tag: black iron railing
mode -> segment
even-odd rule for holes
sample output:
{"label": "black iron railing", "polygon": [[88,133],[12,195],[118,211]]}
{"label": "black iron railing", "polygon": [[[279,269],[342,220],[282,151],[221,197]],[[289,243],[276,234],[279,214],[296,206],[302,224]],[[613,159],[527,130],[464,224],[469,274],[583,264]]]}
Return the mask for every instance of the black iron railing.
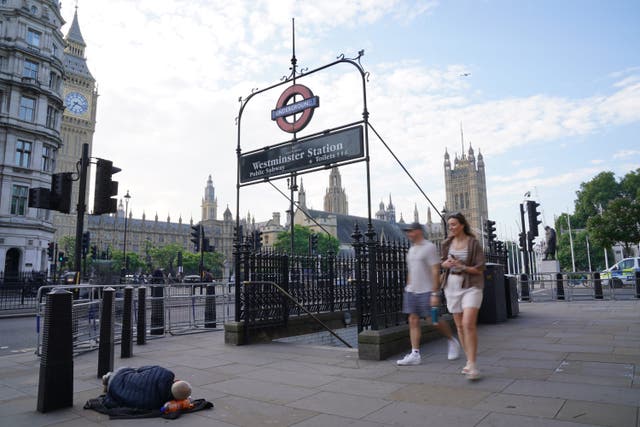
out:
{"label": "black iron railing", "polygon": [[[304,316],[307,312],[318,313],[356,311],[358,329],[379,329],[404,323],[407,317],[401,313],[402,303],[402,294],[406,279],[406,261],[407,243],[381,242],[375,239],[375,234],[369,231],[363,235],[356,225],[353,236],[354,256],[337,256],[331,252],[325,255],[292,256],[267,249],[255,251],[247,238],[235,246],[241,269],[239,276],[241,282],[259,282],[248,286],[242,285],[236,301],[236,321],[246,321],[246,328],[285,325],[290,316]],[[274,282],[292,297],[294,304],[280,292],[265,282]]]}
{"label": "black iron railing", "polygon": [[35,310],[37,305],[36,295],[40,287],[50,284],[45,273],[39,272],[23,272],[11,274],[0,273],[0,310]]}

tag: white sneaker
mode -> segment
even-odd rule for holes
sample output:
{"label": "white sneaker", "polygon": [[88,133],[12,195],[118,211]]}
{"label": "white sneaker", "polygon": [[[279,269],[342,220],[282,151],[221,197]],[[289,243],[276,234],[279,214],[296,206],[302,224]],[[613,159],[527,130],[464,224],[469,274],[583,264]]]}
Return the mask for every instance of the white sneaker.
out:
{"label": "white sneaker", "polygon": [[420,354],[415,352],[412,352],[408,354],[402,359],[397,361],[397,365],[401,366],[412,365],[419,365],[421,362],[421,358]]}
{"label": "white sneaker", "polygon": [[448,340],[448,360],[455,360],[459,358],[460,352],[460,345],[458,341],[455,337],[452,337],[452,338]]}

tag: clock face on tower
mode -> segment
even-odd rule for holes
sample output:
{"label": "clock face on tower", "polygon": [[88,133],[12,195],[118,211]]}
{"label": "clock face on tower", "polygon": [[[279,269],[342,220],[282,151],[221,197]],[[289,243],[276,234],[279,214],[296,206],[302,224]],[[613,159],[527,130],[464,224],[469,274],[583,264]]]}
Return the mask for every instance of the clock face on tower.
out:
{"label": "clock face on tower", "polygon": [[88,102],[86,98],[83,94],[76,92],[69,92],[65,98],[65,107],[72,113],[76,115],[80,115],[85,113],[88,108]]}

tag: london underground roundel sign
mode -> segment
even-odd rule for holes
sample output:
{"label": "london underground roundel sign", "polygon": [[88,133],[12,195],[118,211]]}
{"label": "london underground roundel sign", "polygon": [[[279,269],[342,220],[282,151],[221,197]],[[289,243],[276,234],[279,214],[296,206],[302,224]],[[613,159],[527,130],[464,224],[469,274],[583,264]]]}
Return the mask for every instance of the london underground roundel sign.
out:
{"label": "london underground roundel sign", "polygon": [[[319,97],[313,95],[312,91],[306,86],[299,84],[294,84],[286,89],[280,96],[277,102],[275,109],[271,111],[271,119],[274,120],[281,130],[290,133],[299,132],[307,126],[313,116],[315,108],[319,107]],[[289,104],[289,100],[297,96],[303,99],[301,100]],[[291,121],[287,120],[286,117],[300,115]]]}

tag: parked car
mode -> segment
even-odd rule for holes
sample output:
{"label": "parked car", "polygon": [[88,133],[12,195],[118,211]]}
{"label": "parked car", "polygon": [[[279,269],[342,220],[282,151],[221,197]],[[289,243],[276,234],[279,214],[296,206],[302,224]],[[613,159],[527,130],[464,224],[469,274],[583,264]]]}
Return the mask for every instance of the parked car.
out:
{"label": "parked car", "polygon": [[601,272],[601,279],[603,279],[603,284],[615,287],[620,287],[624,285],[635,285],[635,275],[637,271],[640,271],[640,257],[634,257],[632,258],[626,258],[620,261],[609,268]]}

